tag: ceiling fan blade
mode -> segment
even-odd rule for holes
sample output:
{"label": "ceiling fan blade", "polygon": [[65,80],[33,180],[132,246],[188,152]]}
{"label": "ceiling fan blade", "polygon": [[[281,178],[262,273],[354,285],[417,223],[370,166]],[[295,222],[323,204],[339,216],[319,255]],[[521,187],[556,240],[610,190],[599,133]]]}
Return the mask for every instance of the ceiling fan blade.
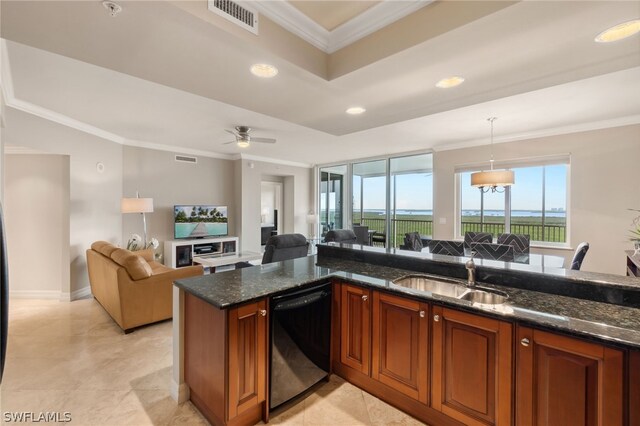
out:
{"label": "ceiling fan blade", "polygon": [[234,140],[235,141],[232,141],[224,143],[222,144],[224,145],[236,143],[238,142]]}
{"label": "ceiling fan blade", "polygon": [[270,143],[276,143],[276,139],[270,138],[251,137],[251,142]]}
{"label": "ceiling fan blade", "polygon": [[227,132],[237,137],[240,136],[235,132],[233,131],[228,129],[223,129]]}

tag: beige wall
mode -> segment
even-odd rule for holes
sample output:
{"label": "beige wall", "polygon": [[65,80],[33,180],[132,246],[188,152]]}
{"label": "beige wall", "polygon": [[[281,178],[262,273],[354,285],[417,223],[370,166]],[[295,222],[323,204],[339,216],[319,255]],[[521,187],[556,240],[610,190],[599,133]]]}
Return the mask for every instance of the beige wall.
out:
{"label": "beige wall", "polygon": [[261,182],[269,177],[282,177],[284,183],[283,200],[284,204],[283,233],[300,233],[307,236],[309,228],[306,222],[306,216],[312,206],[312,169],[275,164],[250,160],[236,160],[236,174],[240,176],[241,195],[241,207],[240,222],[241,236],[241,249],[247,251],[260,251],[261,193]]}
{"label": "beige wall", "polygon": [[[632,247],[627,239],[628,231],[633,215],[627,209],[640,207],[640,193],[638,189],[638,162],[640,158],[640,125],[635,125],[500,144],[494,146],[496,161],[571,153],[570,180],[570,238],[571,248],[575,248],[582,241],[590,242],[590,249],[583,265],[583,270],[622,274],[626,274],[624,252]],[[450,239],[454,237],[455,211],[455,166],[484,161],[490,153],[487,146],[435,152],[434,156],[434,237],[440,239]],[[564,255],[568,260],[573,255],[573,251],[541,249],[533,251]],[[446,218],[446,224],[439,224],[439,218]]]}
{"label": "beige wall", "polygon": [[69,184],[69,157],[58,155],[8,155],[5,160],[5,223],[7,231],[7,247],[12,297],[52,298],[59,299],[64,293],[68,299],[70,277],[69,246]]}
{"label": "beige wall", "polygon": [[[71,270],[70,275],[70,296],[88,294],[88,279],[85,250],[96,240],[106,240],[116,243],[120,241],[122,234],[122,217],[120,211],[120,200],[122,193],[122,146],[105,140],[7,107],[6,127],[3,135],[5,146],[25,147],[52,154],[68,155],[70,166],[70,224],[69,237]],[[97,171],[97,163],[103,163],[106,169],[101,173]],[[39,252],[40,257],[48,254]]]}
{"label": "beige wall", "polygon": [[[235,204],[234,187],[234,161],[198,156],[196,165],[174,161],[176,153],[136,147],[124,146],[123,151],[123,197],[135,197],[136,191],[140,191],[140,196],[154,198],[154,212],[146,214],[148,238],[155,237],[161,242],[161,252],[164,240],[173,240],[174,235],[173,224],[173,206],[182,204],[228,205],[229,223],[229,235],[236,235],[238,211]],[[143,234],[142,217],[138,214],[125,214],[123,220],[122,242],[125,246],[132,233]]]}

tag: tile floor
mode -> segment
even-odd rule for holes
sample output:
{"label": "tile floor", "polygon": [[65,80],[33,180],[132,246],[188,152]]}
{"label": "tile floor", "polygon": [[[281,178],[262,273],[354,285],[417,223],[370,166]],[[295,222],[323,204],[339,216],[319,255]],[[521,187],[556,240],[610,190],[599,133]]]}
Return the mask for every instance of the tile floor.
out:
{"label": "tile floor", "polygon": [[[204,425],[209,424],[189,402],[179,405],[170,397],[169,389],[171,377],[172,351],[171,321],[145,327],[125,336],[96,300],[88,299],[71,302],[43,301],[14,299],[10,301],[9,343],[4,376],[0,392],[0,408],[3,424],[6,412],[69,412],[72,420],[69,425]],[[421,423],[370,395],[334,376],[330,381],[271,419],[270,424],[305,425],[421,425]],[[53,423],[33,422],[39,425]]]}

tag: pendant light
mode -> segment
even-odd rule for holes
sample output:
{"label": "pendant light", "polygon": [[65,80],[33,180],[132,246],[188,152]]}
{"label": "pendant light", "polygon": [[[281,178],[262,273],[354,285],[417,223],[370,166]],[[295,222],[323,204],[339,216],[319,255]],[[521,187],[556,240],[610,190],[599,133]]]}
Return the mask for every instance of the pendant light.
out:
{"label": "pendant light", "polygon": [[[490,170],[472,173],[471,178],[471,185],[478,188],[483,192],[504,192],[505,188],[514,184],[514,172],[510,170],[494,170],[493,141],[493,124],[497,117],[491,117],[486,120],[490,122],[491,128],[491,149]],[[502,187],[501,191],[498,187]]]}

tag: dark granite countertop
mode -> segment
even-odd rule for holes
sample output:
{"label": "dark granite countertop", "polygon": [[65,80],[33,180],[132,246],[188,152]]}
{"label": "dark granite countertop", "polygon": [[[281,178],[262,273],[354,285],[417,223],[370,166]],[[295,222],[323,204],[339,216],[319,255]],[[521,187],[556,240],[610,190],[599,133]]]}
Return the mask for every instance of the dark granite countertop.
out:
{"label": "dark granite countertop", "polygon": [[219,308],[224,309],[284,292],[330,278],[342,278],[366,286],[429,301],[433,303],[535,326],[564,332],[640,349],[640,309],[511,287],[480,283],[482,286],[495,288],[510,295],[507,303],[499,305],[482,305],[399,286],[390,282],[399,277],[417,272],[397,268],[341,259],[311,256],[303,258],[175,281],[176,286],[198,297]]}

